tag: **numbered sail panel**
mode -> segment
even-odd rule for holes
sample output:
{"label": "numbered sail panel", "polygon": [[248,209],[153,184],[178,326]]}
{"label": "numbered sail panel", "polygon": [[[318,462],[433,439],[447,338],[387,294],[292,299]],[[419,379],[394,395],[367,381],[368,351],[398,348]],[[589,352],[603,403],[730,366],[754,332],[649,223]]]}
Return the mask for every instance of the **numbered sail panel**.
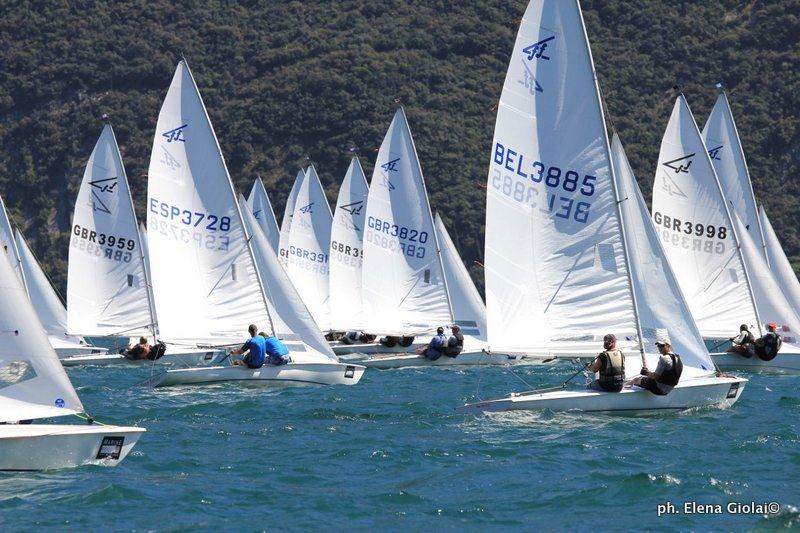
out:
{"label": "numbered sail panel", "polygon": [[73,217],[70,240],[67,297],[67,326],[70,333],[101,336],[119,335],[130,336],[152,333],[152,322],[149,309],[149,297],[138,233],[138,227],[126,176],[114,133],[110,125],[105,125],[87,163],[76,201]]}
{"label": "numbered sail panel", "polygon": [[728,337],[743,323],[756,325],[756,318],[734,232],[726,210],[724,198],[704,143],[685,98],[681,95],[676,101],[662,141],[653,187],[652,217],[671,265],[702,334],[709,337],[719,336]]}
{"label": "numbered sail panel", "polygon": [[315,169],[312,164],[307,170],[296,199],[289,240],[288,271],[289,277],[314,318],[320,329],[324,331],[330,329],[329,288],[329,253],[332,217],[325,193]]}
{"label": "numbered sail panel", "polygon": [[2,197],[0,195],[0,250],[6,254],[15,273],[25,288],[25,281],[18,250],[17,249],[12,228],[10,222]]}
{"label": "numbered sail panel", "polygon": [[239,200],[248,234],[252,236],[251,242],[268,307],[274,333],[287,345],[295,362],[328,362],[337,360],[329,345],[282,266],[256,221],[246,206],[244,198],[240,196]]}
{"label": "numbered sail panel", "polygon": [[37,316],[19,279],[14,273],[7,254],[0,254],[0,422],[7,422],[67,415],[82,412],[83,408],[79,399],[45,334],[44,328]]}
{"label": "numbered sail panel", "polygon": [[273,209],[262,180],[259,178],[254,181],[250,194],[247,201],[247,205],[276,254],[279,252],[280,230]]}
{"label": "numbered sail panel", "polygon": [[295,207],[297,196],[298,195],[305,176],[305,171],[301,169],[297,174],[291,190],[287,199],[280,229],[279,248],[278,256],[281,264],[285,269],[288,268],[288,263],[290,239],[291,225]]}
{"label": "numbered sail panel", "polygon": [[571,2],[532,2],[528,5],[513,49],[498,110],[487,181],[486,258],[486,290],[489,338],[491,348],[530,352],[558,350],[567,345],[597,342],[608,332],[622,338],[635,336],[635,323],[613,190],[604,121],[593,73],[593,66],[579,6]]}
{"label": "numbered sail panel", "polygon": [[369,190],[366,178],[358,158],[353,157],[339,191],[336,208],[334,212],[331,233],[330,260],[330,303],[331,329],[339,331],[363,330],[362,297],[363,236],[366,219],[366,212]]}
{"label": "numbered sail panel", "polygon": [[[620,140],[615,134],[611,146],[617,186],[621,197],[620,210],[624,227],[632,281],[636,293],[638,314],[649,368],[655,370],[659,356],[655,344],[659,335],[669,336],[674,351],[682,356],[685,376],[709,375],[715,368],[663,249],[657,230],[651,222],[650,215]],[[630,378],[638,374],[642,364],[638,350],[626,353],[626,373]]]}
{"label": "numbered sail panel", "polygon": [[800,316],[800,283],[781,245],[777,234],[768,218],[763,206],[759,206],[759,215],[764,234],[770,269],[784,294],[797,315]]}
{"label": "numbered sail panel", "polygon": [[720,93],[702,132],[702,136],[718,178],[730,207],[740,217],[761,255],[766,259],[760,221],[750,178],[743,150],[730,106],[725,93]]}
{"label": "numbered sail panel", "polygon": [[246,242],[241,217],[224,161],[212,127],[189,69],[182,60],[178,66],[159,115],[149,168],[147,213],[149,245],[153,290],[161,334],[166,339],[189,344],[220,344],[239,341],[250,323],[261,324],[267,323],[266,306],[260,294],[253,259]]}
{"label": "numbered sail panel", "polygon": [[380,147],[370,185],[364,233],[363,286],[363,302],[366,328],[369,332],[398,334],[419,332],[447,324],[452,321],[430,208],[422,174],[409,127],[403,110],[398,108]]}

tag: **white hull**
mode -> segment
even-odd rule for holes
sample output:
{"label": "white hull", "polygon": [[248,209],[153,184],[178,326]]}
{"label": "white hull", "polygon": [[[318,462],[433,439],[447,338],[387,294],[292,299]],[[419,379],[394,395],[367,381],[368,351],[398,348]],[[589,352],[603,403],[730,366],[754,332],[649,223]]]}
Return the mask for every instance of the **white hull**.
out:
{"label": "white hull", "polygon": [[415,343],[407,347],[404,347],[398,344],[393,347],[387,347],[379,343],[365,343],[345,344],[338,341],[330,343],[332,349],[337,356],[356,354],[357,355],[396,354],[413,353],[418,348],[426,344],[424,343]]}
{"label": "white hull", "polygon": [[88,464],[107,466],[115,466],[125,458],[132,449],[145,429],[136,427],[124,427],[96,425],[32,425],[0,425],[0,470],[48,470],[75,467]]}
{"label": "white hull", "polygon": [[120,354],[109,353],[94,355],[87,355],[62,358],[61,362],[64,367],[83,366],[91,365],[96,366],[121,365],[138,366],[155,364],[170,364],[184,366],[198,366],[214,364],[225,352],[218,350],[195,350],[179,348],[172,349],[168,347],[166,353],[155,362],[147,359],[133,360],[129,359]]}
{"label": "white hull", "polygon": [[234,381],[249,385],[273,387],[285,387],[315,385],[356,385],[363,375],[366,368],[357,364],[333,363],[294,363],[278,366],[264,366],[258,369],[251,369],[244,366],[223,366],[170,370],[155,376],[149,381],[149,385],[156,387],[183,385],[202,385]]}
{"label": "white hull", "polygon": [[657,396],[644,389],[628,386],[618,393],[599,392],[587,390],[513,394],[505,398],[466,404],[458,409],[462,411],[475,411],[490,412],[520,410],[535,410],[605,412],[632,414],[682,410],[710,406],[731,407],[741,395],[747,380],[736,377],[710,377],[689,379],[680,383],[667,396]]}
{"label": "white hull", "polygon": [[737,354],[725,353],[712,353],[711,355],[713,360],[720,369],[725,370],[736,370],[753,372],[776,373],[800,373],[800,353],[787,353],[779,352],[777,356],[771,361],[764,361],[755,356],[751,358],[746,358]]}
{"label": "white hull", "polygon": [[63,359],[68,357],[81,356],[94,356],[107,354],[107,349],[99,347],[91,346],[73,345],[75,346],[63,347],[56,347],[55,351],[59,359]]}
{"label": "white hull", "polygon": [[516,364],[520,363],[526,358],[521,355],[490,353],[486,353],[482,351],[463,352],[456,357],[442,356],[434,361],[426,359],[423,355],[409,354],[376,356],[358,361],[358,363],[370,368],[384,369],[412,367],[435,366],[499,365]]}

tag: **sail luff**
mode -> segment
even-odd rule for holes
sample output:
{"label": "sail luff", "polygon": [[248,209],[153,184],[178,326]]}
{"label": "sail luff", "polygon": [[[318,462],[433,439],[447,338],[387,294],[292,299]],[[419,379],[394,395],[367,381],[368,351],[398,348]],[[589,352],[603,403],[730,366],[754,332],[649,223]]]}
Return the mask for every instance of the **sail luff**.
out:
{"label": "sail luff", "polygon": [[0,244],[4,243],[7,248],[7,252],[11,252],[13,256],[12,266],[15,272],[19,277],[24,289],[28,292],[27,283],[22,265],[22,262],[18,248],[16,244],[13,229],[10,222],[2,196],[0,196]]}
{"label": "sail luff", "polygon": [[786,294],[788,302],[800,317],[800,282],[785,253],[774,229],[764,209],[763,204],[759,208],[759,217],[761,221],[765,236],[765,243],[767,246],[767,252],[770,257],[770,269],[779,283],[782,289]]}

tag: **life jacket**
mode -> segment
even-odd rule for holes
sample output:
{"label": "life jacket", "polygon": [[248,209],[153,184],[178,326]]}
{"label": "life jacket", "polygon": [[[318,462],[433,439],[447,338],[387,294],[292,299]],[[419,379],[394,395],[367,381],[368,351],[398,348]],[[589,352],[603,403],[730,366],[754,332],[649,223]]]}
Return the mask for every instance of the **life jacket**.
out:
{"label": "life jacket", "polygon": [[151,348],[147,356],[147,359],[152,360],[156,360],[161,358],[165,354],[167,347],[165,343],[161,341],[157,341]]}
{"label": "life jacket", "polygon": [[683,368],[683,364],[681,358],[677,354],[669,353],[672,363],[671,368],[661,374],[657,381],[659,383],[673,387],[677,385],[681,376]]}
{"label": "life jacket", "polygon": [[778,334],[770,331],[765,334],[756,344],[756,353],[761,360],[768,361],[775,359],[782,344],[782,340]]}
{"label": "life jacket", "polygon": [[392,336],[387,336],[382,338],[381,338],[379,342],[383,346],[391,348],[397,345],[398,341],[398,337]]}
{"label": "life jacket", "polygon": [[615,389],[621,390],[625,380],[624,357],[621,351],[615,349],[600,352],[599,356],[603,362],[603,366],[599,372],[599,381],[601,386],[605,386],[606,390]]}
{"label": "life jacket", "polygon": [[451,357],[455,357],[463,351],[464,335],[459,332],[450,337],[447,342],[447,345],[444,350],[444,354]]}

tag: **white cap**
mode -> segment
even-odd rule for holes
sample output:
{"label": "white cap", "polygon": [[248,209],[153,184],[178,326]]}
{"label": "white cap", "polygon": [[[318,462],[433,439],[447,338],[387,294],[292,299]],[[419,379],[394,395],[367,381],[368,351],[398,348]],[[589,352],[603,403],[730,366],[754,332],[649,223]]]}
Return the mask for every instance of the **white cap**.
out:
{"label": "white cap", "polygon": [[666,333],[662,333],[657,335],[655,344],[658,345],[670,345],[671,347],[671,341],[669,337]]}

